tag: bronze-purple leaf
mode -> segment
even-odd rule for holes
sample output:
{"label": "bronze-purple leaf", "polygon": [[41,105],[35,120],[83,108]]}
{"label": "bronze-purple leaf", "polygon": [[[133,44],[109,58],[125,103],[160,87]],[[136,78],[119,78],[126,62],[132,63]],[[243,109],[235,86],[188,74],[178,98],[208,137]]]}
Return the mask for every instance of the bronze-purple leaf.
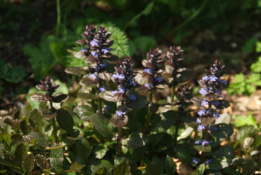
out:
{"label": "bronze-purple leaf", "polygon": [[84,45],[87,45],[88,44],[86,40],[84,39],[79,39],[81,40],[77,40],[76,43]]}
{"label": "bronze-purple leaf", "polygon": [[45,102],[51,100],[49,97],[43,94],[38,93],[34,93],[36,94],[31,95],[30,99],[35,102]]}
{"label": "bronze-purple leaf", "polygon": [[54,97],[53,97],[52,101],[55,103],[61,103],[67,100],[68,99],[68,95],[67,95],[60,93],[58,94]]}
{"label": "bronze-purple leaf", "polygon": [[86,74],[86,69],[82,67],[69,67],[65,69],[65,72],[69,74],[76,75],[82,75]]}
{"label": "bronze-purple leaf", "polygon": [[84,52],[80,51],[79,52],[75,52],[74,55],[75,58],[82,59],[86,58],[86,56]]}
{"label": "bronze-purple leaf", "polygon": [[105,72],[101,72],[103,73],[99,73],[99,77],[104,80],[106,81],[110,81],[112,76],[112,74]]}
{"label": "bronze-purple leaf", "polygon": [[81,79],[80,83],[82,86],[89,87],[93,87],[97,86],[97,82],[93,80],[88,77],[85,77]]}
{"label": "bronze-purple leaf", "polygon": [[115,116],[114,114],[110,120],[111,123],[116,127],[121,127],[125,126],[128,122],[128,117],[126,115],[119,117],[115,114]]}

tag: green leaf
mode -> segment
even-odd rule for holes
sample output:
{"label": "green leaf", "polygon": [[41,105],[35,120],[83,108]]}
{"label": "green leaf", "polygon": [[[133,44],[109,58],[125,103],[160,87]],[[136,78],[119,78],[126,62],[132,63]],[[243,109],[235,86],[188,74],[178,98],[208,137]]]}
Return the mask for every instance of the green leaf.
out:
{"label": "green leaf", "polygon": [[233,133],[233,129],[232,126],[231,126],[227,124],[216,124],[218,125],[213,125],[218,127],[218,131],[211,131],[211,133],[214,137],[219,138],[226,138],[230,137]]}
{"label": "green leaf", "polygon": [[260,74],[254,73],[250,75],[249,75],[246,80],[247,83],[251,83],[255,84],[256,81],[257,83],[260,79]]}
{"label": "green leaf", "polygon": [[95,156],[97,159],[102,159],[105,155],[109,149],[103,145],[99,145],[97,146],[96,146],[94,150]]}
{"label": "green leaf", "polygon": [[22,163],[25,158],[27,151],[25,145],[22,143],[21,143],[16,147],[15,154],[15,160],[16,160],[21,163]]}
{"label": "green leaf", "polygon": [[51,150],[49,158],[50,162],[52,168],[54,168],[56,172],[63,171],[64,171],[63,161],[64,159],[64,153],[63,148],[58,148],[60,149],[55,149]]}
{"label": "green leaf", "polygon": [[247,125],[240,127],[237,135],[236,141],[234,145],[235,148],[237,145],[238,144],[244,139],[251,133],[253,133],[255,129],[254,126],[250,125]]}
{"label": "green leaf", "polygon": [[147,139],[143,137],[142,133],[132,133],[129,138],[128,142],[127,143],[128,147],[129,147],[133,149],[135,149],[139,148],[143,146],[147,143]]}
{"label": "green leaf", "polygon": [[[256,44],[256,52],[261,52],[261,42],[259,40]],[[261,6],[261,1],[259,0],[260,4]]]}
{"label": "green leaf", "polygon": [[205,164],[200,164],[200,167],[199,165],[197,169],[198,175],[203,175],[205,170]]}
{"label": "green leaf", "polygon": [[63,109],[59,109],[58,111],[57,109],[57,121],[60,127],[67,132],[72,136],[73,136],[73,128],[74,122],[72,117],[70,113],[67,111]]}
{"label": "green leaf", "polygon": [[257,123],[257,121],[255,117],[250,113],[246,116],[237,116],[235,122],[234,120],[234,125],[237,127],[239,127],[247,125],[253,125],[256,129],[258,128]]}
{"label": "green leaf", "polygon": [[23,167],[28,174],[33,170],[34,166],[34,158],[33,154],[30,154],[26,156],[23,162]]}
{"label": "green leaf", "polygon": [[31,111],[29,118],[30,124],[32,126],[35,128],[36,128],[37,131],[40,131],[42,127],[42,121],[43,123],[41,112],[37,109],[33,109],[35,110]]}
{"label": "green leaf", "polygon": [[79,171],[87,165],[81,165],[77,163],[73,163],[72,165],[71,163],[70,170],[71,171]]}
{"label": "green leaf", "polygon": [[192,127],[188,127],[178,136],[177,140],[185,139],[190,136],[194,129]]}
{"label": "green leaf", "polygon": [[176,171],[176,165],[173,160],[170,156],[167,156],[164,163],[166,173],[168,174],[166,175],[174,175]]}
{"label": "green leaf", "polygon": [[261,71],[261,56],[259,56],[258,59],[258,61],[252,64],[251,65],[251,71],[253,72],[260,73]]}
{"label": "green leaf", "polygon": [[48,160],[45,156],[38,154],[37,153],[35,160],[37,165],[42,169],[50,169],[50,163],[49,158]]}
{"label": "green leaf", "polygon": [[85,162],[89,161],[88,160],[88,158],[91,152],[91,147],[88,141],[86,141],[88,140],[84,138],[82,139],[77,141],[76,144],[76,150],[79,157]]}
{"label": "green leaf", "polygon": [[211,146],[207,145],[209,146],[197,145],[192,146],[197,150],[199,151],[206,152],[211,152]]}
{"label": "green leaf", "polygon": [[146,175],[160,175],[162,174],[164,169],[161,161],[156,156],[146,167]]}
{"label": "green leaf", "polygon": [[91,121],[94,127],[102,136],[106,138],[110,138],[114,135],[110,128],[108,127],[110,122],[109,121],[108,119],[103,116],[98,114],[94,114],[91,118]]}
{"label": "green leaf", "polygon": [[115,168],[112,173],[112,175],[131,175],[130,168],[130,167],[127,162],[123,162],[125,163],[122,163]]}
{"label": "green leaf", "polygon": [[98,161],[93,162],[91,166],[92,173],[93,172],[94,172],[98,171],[103,168],[104,168],[109,172],[114,168],[112,164],[107,160],[96,160]]}
{"label": "green leaf", "polygon": [[75,107],[73,111],[75,113],[78,115],[78,118],[79,116],[82,120],[89,121],[91,120],[91,117],[94,113],[93,109],[90,107],[86,105],[81,105],[76,107]]}
{"label": "green leaf", "polygon": [[37,146],[44,147],[48,146],[50,138],[48,136],[41,133],[39,133],[38,138],[37,136],[36,142],[35,142]]}

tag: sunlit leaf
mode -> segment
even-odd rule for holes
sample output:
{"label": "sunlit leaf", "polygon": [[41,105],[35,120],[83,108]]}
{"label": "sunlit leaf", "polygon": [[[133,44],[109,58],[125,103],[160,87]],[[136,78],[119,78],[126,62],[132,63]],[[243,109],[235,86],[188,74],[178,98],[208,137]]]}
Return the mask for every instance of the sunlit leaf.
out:
{"label": "sunlit leaf", "polygon": [[73,163],[72,165],[71,163],[70,170],[71,171],[79,171],[87,165],[81,165],[77,163]]}
{"label": "sunlit leaf", "polygon": [[85,75],[87,70],[86,68],[80,67],[69,67],[65,69],[65,72],[69,74],[76,75]]}

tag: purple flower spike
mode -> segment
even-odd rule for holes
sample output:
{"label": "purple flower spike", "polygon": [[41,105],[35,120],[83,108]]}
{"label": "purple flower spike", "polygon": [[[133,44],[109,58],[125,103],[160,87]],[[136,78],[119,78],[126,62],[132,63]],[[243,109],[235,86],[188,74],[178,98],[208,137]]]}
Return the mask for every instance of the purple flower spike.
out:
{"label": "purple flower spike", "polygon": [[219,118],[220,117],[219,113],[215,112],[214,111],[213,115],[215,118]]}
{"label": "purple flower spike", "polygon": [[195,144],[201,144],[202,142],[202,140],[199,140],[195,141]]}
{"label": "purple flower spike", "polygon": [[126,113],[127,112],[123,112],[119,110],[120,111],[116,111],[116,115],[119,117],[125,115]]}
{"label": "purple flower spike", "polygon": [[202,78],[203,81],[208,81],[209,79],[209,77],[207,76],[205,76],[203,77]]}
{"label": "purple flower spike", "polygon": [[102,52],[105,54],[110,53],[108,52],[112,51],[114,50],[106,47],[102,49]]}
{"label": "purple flower spike", "polygon": [[214,82],[219,79],[215,76],[213,75],[211,75],[209,79],[211,82]]}
{"label": "purple flower spike", "polygon": [[210,144],[211,142],[204,140],[202,142],[202,146],[206,146]]}
{"label": "purple flower spike", "polygon": [[197,164],[196,165],[200,163],[200,160],[197,158],[193,158],[193,163]]}
{"label": "purple flower spike", "polygon": [[207,111],[203,110],[199,110],[198,115],[201,116],[205,115],[205,112]]}
{"label": "purple flower spike", "polygon": [[98,79],[97,78],[97,73],[93,73],[95,74],[90,74],[88,77],[94,80]]}
{"label": "purple flower spike", "polygon": [[100,92],[104,92],[106,90],[105,87],[106,86],[102,86],[98,88],[100,89],[99,90]]}
{"label": "purple flower spike", "polygon": [[120,74],[117,73],[113,74],[112,78],[113,77],[115,79],[123,80],[125,78],[124,74]]}
{"label": "purple flower spike", "polygon": [[221,81],[220,79],[220,83],[223,85],[227,85],[227,80],[226,82],[223,78]]}
{"label": "purple flower spike", "polygon": [[116,90],[111,92],[112,95],[115,95],[119,92]]}
{"label": "purple flower spike", "polygon": [[94,47],[98,47],[99,45],[99,41],[97,39],[93,39],[90,44],[90,45]]}
{"label": "purple flower spike", "polygon": [[152,87],[150,83],[146,83],[144,86],[148,88],[151,88]]}
{"label": "purple flower spike", "polygon": [[133,95],[128,96],[129,100],[133,101],[136,100],[137,97],[136,96],[132,94]]}
{"label": "purple flower spike", "polygon": [[203,105],[204,107],[208,105],[208,102],[205,98],[201,103],[202,107]]}
{"label": "purple flower spike", "polygon": [[205,125],[198,125],[198,130],[201,131],[205,129]]}
{"label": "purple flower spike", "polygon": [[213,101],[210,103],[216,107],[219,105],[219,101]]}
{"label": "purple flower spike", "polygon": [[197,118],[196,121],[197,123],[201,124],[201,119]]}
{"label": "purple flower spike", "polygon": [[98,52],[94,51],[92,51],[91,54],[92,56],[97,57],[98,56]]}
{"label": "purple flower spike", "polygon": [[204,162],[205,165],[210,163],[214,160],[213,159],[209,159]]}
{"label": "purple flower spike", "polygon": [[84,47],[80,50],[83,52],[88,52],[88,49]]}
{"label": "purple flower spike", "polygon": [[211,125],[210,130],[216,132],[219,130],[219,127],[217,126],[212,126]]}
{"label": "purple flower spike", "polygon": [[123,93],[121,94],[125,93],[125,89],[121,87],[118,87],[118,91],[119,89],[118,93]]}
{"label": "purple flower spike", "polygon": [[143,70],[145,71],[145,72],[149,74],[153,73],[150,71],[152,70],[147,68]]}
{"label": "purple flower spike", "polygon": [[163,81],[164,80],[160,77],[156,77],[155,80],[155,81],[159,83]]}
{"label": "purple flower spike", "polygon": [[201,88],[199,92],[201,95],[206,96],[208,92],[207,91],[205,88]]}

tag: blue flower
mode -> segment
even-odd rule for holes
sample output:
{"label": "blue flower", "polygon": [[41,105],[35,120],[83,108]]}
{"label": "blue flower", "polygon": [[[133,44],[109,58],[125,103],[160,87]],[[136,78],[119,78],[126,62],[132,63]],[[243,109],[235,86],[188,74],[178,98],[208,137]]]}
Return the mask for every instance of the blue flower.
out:
{"label": "blue flower", "polygon": [[199,140],[195,141],[195,144],[201,144],[202,142],[202,140]]}
{"label": "blue flower", "polygon": [[92,51],[91,54],[92,56],[97,57],[98,56],[98,52],[96,51]]}
{"label": "blue flower", "polygon": [[198,130],[202,131],[203,130],[205,129],[205,125],[201,125],[203,124],[199,125],[198,126]]}
{"label": "blue flower", "polygon": [[204,107],[208,105],[208,102],[205,98],[201,103],[202,107],[203,105]]}
{"label": "blue flower", "polygon": [[155,80],[155,81],[159,83],[163,81],[164,80],[160,77],[156,77]]}
{"label": "blue flower", "polygon": [[203,81],[208,81],[209,79],[209,77],[207,76],[205,76],[203,77],[202,78]]}
{"label": "blue flower", "polygon": [[207,93],[207,89],[203,88],[201,88],[199,92],[201,95],[206,96],[208,92]]}
{"label": "blue flower", "polygon": [[144,86],[148,88],[152,88],[152,85],[150,83],[146,83]]}
{"label": "blue flower", "polygon": [[215,76],[213,75],[212,74],[209,78],[209,80],[212,82],[214,82],[219,79]]}
{"label": "blue flower", "polygon": [[214,160],[212,159],[207,159],[204,163],[204,164],[208,164],[212,162]]}
{"label": "blue flower", "polygon": [[104,92],[106,90],[105,87],[106,86],[102,86],[98,88],[100,89],[99,90],[100,92]]}
{"label": "blue flower", "polygon": [[152,70],[147,68],[143,70],[145,71],[145,72],[149,74],[153,73],[150,71]]}
{"label": "blue flower", "polygon": [[221,79],[220,82],[222,85],[227,85],[227,81],[226,81],[223,79]]}
{"label": "blue flower", "polygon": [[134,86],[135,87],[137,85],[135,81],[130,80],[129,82],[130,86]]}
{"label": "blue flower", "polygon": [[99,77],[98,76],[96,72],[94,74],[90,74],[88,77],[94,80],[95,80]]}
{"label": "blue flower", "polygon": [[105,46],[102,50],[103,53],[106,54],[110,52],[111,51],[112,51],[114,50],[106,47]]}
{"label": "blue flower", "polygon": [[88,49],[84,47],[82,48],[81,49],[82,52],[87,52],[88,50]]}
{"label": "blue flower", "polygon": [[219,118],[220,117],[219,113],[215,112],[213,112],[213,115],[215,118]]}
{"label": "blue flower", "polygon": [[210,103],[216,107],[219,105],[219,101],[213,101]]}
{"label": "blue flower", "polygon": [[99,45],[99,41],[97,39],[93,39],[90,43],[91,46],[96,47],[94,46],[98,47]]}
{"label": "blue flower", "polygon": [[192,161],[193,159],[193,163],[197,164],[196,165],[200,163],[200,160],[197,158],[193,158]]}
{"label": "blue flower", "polygon": [[214,141],[209,141],[203,140],[201,144],[203,145],[201,146],[206,146],[213,142]]}
{"label": "blue flower", "polygon": [[122,87],[118,87],[118,91],[119,89],[118,93],[122,93],[122,95],[125,91],[126,90]]}
{"label": "blue flower", "polygon": [[201,123],[201,119],[199,117],[198,119],[197,117],[196,122],[200,124]]}
{"label": "blue flower", "polygon": [[122,74],[115,73],[115,75],[114,73],[112,77],[115,79],[123,80],[125,77],[125,76],[126,75]]}
{"label": "blue flower", "polygon": [[116,111],[116,115],[119,117],[125,115],[127,113],[125,112],[124,112],[120,110],[118,111]]}
{"label": "blue flower", "polygon": [[115,90],[111,92],[112,95],[116,95],[118,92],[119,91]]}
{"label": "blue flower", "polygon": [[211,125],[210,130],[215,132],[219,130],[219,127],[217,126],[212,126]]}
{"label": "blue flower", "polygon": [[199,110],[198,113],[199,116],[201,116],[205,115],[205,112],[207,111],[203,110]]}
{"label": "blue flower", "polygon": [[137,97],[134,95],[132,94],[127,97],[132,101],[136,100]]}

